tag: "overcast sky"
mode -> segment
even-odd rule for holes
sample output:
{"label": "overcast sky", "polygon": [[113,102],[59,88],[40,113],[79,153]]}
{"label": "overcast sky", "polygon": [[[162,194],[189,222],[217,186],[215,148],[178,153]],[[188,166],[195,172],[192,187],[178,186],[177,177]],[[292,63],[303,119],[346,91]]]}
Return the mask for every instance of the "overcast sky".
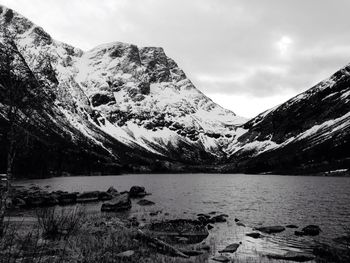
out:
{"label": "overcast sky", "polygon": [[186,73],[197,87],[216,102],[242,116],[252,117],[265,110],[283,102],[289,98],[309,88],[350,62],[350,0],[187,0],[4,0],[0,0],[1,3],[16,10],[41,26],[56,39],[68,43],[86,50],[103,43],[117,41],[132,43],[141,46],[162,46],[168,56],[172,57]]}

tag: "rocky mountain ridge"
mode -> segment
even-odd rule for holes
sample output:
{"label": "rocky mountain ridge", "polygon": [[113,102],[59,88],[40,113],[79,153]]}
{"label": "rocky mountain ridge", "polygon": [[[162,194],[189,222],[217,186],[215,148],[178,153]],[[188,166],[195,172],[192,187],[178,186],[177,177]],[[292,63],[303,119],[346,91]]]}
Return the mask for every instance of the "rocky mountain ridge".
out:
{"label": "rocky mountain ridge", "polygon": [[[33,140],[33,148],[38,152],[33,156],[21,156],[23,165],[29,161],[44,163],[40,168],[43,174],[56,171],[78,173],[103,172],[174,172],[195,171],[244,172],[271,172],[298,173],[326,170],[328,165],[319,165],[320,161],[337,159],[330,167],[341,170],[348,164],[349,150],[338,150],[349,143],[349,72],[347,66],[329,79],[291,100],[248,121],[219,106],[197,89],[173,60],[167,56],[162,48],[152,47],[139,47],[135,45],[117,42],[102,45],[85,52],[79,49],[55,40],[41,28],[11,9],[0,6],[0,26],[15,35],[15,42],[30,68],[47,86],[49,96],[45,99],[42,108],[33,118],[33,122],[42,125],[32,125],[32,131],[40,141]],[[296,151],[307,152],[305,159],[317,160],[315,165],[307,165],[297,158],[291,157]],[[320,145],[324,145],[322,156],[329,149],[335,149],[337,156],[321,157],[319,151],[314,151]],[[339,140],[337,146],[329,145],[334,136]],[[6,117],[0,111],[0,120],[6,127]],[[37,173],[38,168],[34,164],[30,172]],[[0,153],[2,160],[7,158]],[[0,168],[6,165],[3,160]]]}

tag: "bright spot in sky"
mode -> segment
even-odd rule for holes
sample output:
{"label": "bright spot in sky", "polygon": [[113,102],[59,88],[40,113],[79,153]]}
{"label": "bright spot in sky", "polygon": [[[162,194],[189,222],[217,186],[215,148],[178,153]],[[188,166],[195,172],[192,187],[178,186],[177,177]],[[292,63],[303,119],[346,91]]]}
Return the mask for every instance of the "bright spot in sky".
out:
{"label": "bright spot in sky", "polygon": [[277,43],[277,47],[279,51],[282,56],[287,54],[287,51],[288,53],[290,47],[293,42],[293,40],[288,36],[282,36],[280,40]]}

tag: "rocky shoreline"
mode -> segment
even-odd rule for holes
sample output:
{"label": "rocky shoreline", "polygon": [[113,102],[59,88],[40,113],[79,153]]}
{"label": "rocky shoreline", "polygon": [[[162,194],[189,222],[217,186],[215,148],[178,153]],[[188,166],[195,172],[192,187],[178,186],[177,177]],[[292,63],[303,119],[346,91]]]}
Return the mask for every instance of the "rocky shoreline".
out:
{"label": "rocky shoreline", "polygon": [[[254,240],[264,239],[270,236],[276,235],[289,229],[295,229],[294,234],[296,237],[309,236],[311,237],[319,235],[322,231],[320,227],[316,225],[309,225],[304,227],[299,230],[298,226],[289,224],[284,226],[265,226],[247,227],[243,221],[237,218],[231,218],[226,214],[213,211],[208,213],[199,213],[194,219],[184,219],[180,218],[155,220],[151,222],[139,222],[136,217],[128,218],[123,224],[123,226],[133,228],[137,231],[142,231],[138,234],[142,239],[160,246],[168,246],[168,250],[176,251],[177,256],[181,254],[187,257],[193,257],[205,254],[213,261],[222,262],[229,262],[233,259],[232,255],[238,250],[242,243],[241,241],[229,244],[224,248],[215,253],[209,252],[213,249],[206,242],[211,231],[215,231],[215,225],[234,221],[235,225],[247,229],[245,236]],[[81,204],[93,203],[101,203],[101,212],[107,215],[114,212],[119,212],[129,211],[132,207],[132,198],[139,206],[152,206],[156,204],[144,197],[151,195],[141,186],[132,186],[129,191],[118,192],[114,187],[110,187],[105,191],[72,192],[62,191],[49,191],[49,185],[43,188],[33,185],[26,187],[16,185],[12,188],[9,205],[10,211],[16,211],[38,209],[42,209],[60,206],[73,206]],[[336,258],[335,262],[346,262],[336,256],[338,252],[334,252],[334,249],[325,244],[321,244],[315,247],[312,252],[289,252],[281,254],[266,253],[262,256],[271,260],[284,260],[300,262],[312,261],[320,258],[325,259],[332,259]],[[349,247],[349,236],[338,237],[336,241],[344,246]],[[201,244],[194,250],[186,247],[194,244]],[[156,216],[159,212],[150,212],[149,217]],[[100,221],[101,225],[109,225],[108,221]],[[183,247],[179,250],[176,248],[179,244]]]}

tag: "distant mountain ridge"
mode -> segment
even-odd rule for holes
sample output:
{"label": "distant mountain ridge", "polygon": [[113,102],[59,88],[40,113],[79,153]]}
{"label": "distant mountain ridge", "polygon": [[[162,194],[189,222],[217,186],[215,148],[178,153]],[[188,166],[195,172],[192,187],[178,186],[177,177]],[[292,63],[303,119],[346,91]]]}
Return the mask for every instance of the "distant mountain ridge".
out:
{"label": "distant mountain ridge", "polygon": [[[43,174],[67,172],[71,173],[161,172],[207,171],[230,172],[255,172],[309,173],[334,169],[342,169],[349,164],[349,150],[344,150],[349,143],[349,70],[345,68],[338,72],[328,80],[276,108],[261,114],[249,121],[219,106],[197,89],[173,60],[165,55],[163,48],[144,47],[118,42],[101,45],[87,52],[55,40],[41,28],[19,14],[0,5],[0,26],[7,29],[16,35],[16,43],[29,66],[50,88],[48,97],[41,110],[33,118],[33,122],[40,122],[48,125],[33,125],[33,133],[43,140],[33,141],[32,149],[36,154],[19,156],[19,164],[34,163],[30,168],[18,167],[18,174]],[[0,169],[5,166],[5,153],[1,153]],[[0,103],[0,125],[6,127],[6,119],[1,117],[1,107]],[[39,63],[41,57],[50,57],[48,64]],[[337,145],[331,144],[331,138],[339,140]],[[294,156],[295,151],[299,152],[301,160]],[[312,165],[304,158],[316,161]],[[333,156],[322,156],[327,152]],[[319,153],[317,146],[324,150]]]}

